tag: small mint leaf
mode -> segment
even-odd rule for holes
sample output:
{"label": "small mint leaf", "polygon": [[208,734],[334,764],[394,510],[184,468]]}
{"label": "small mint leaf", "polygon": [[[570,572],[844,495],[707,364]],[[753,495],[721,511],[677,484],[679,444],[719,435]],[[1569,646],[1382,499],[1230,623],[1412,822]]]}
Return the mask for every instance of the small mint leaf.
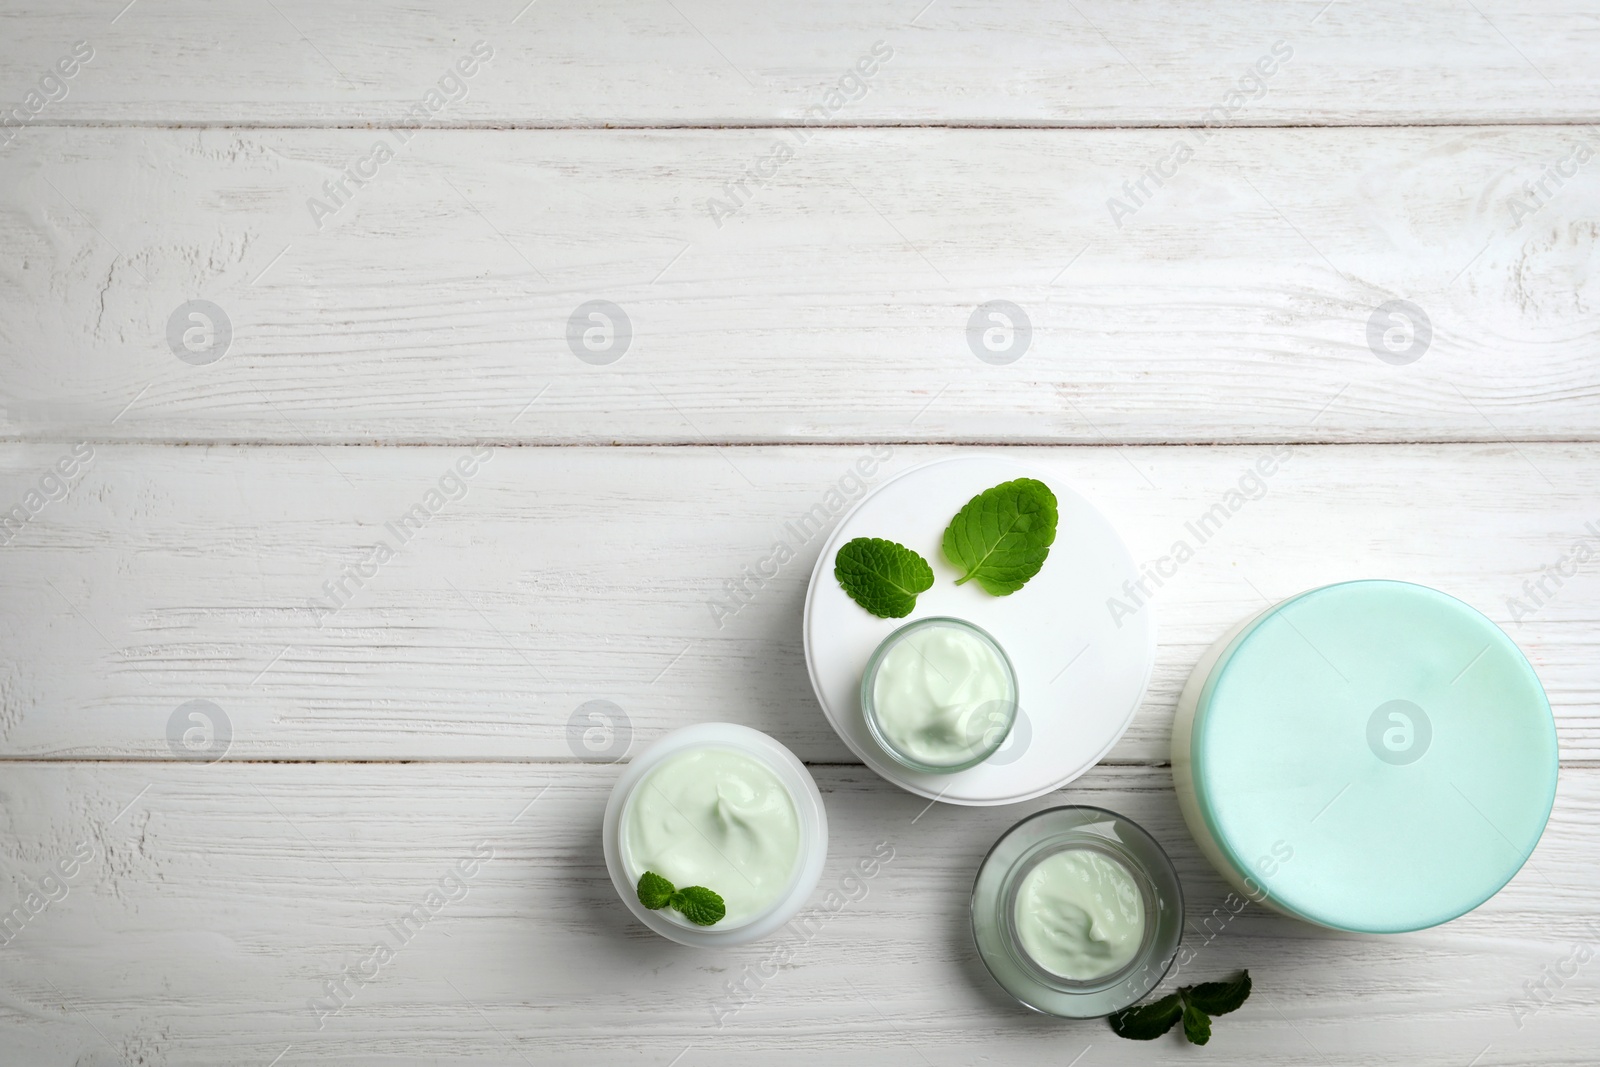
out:
{"label": "small mint leaf", "polygon": [[1209,1015],[1215,1016],[1229,1013],[1239,1008],[1250,995],[1252,983],[1247,969],[1230,981],[1198,984],[1186,990],[1188,1001]]}
{"label": "small mint leaf", "polygon": [[1024,477],[995,486],[972,498],[953,518],[943,535],[942,550],[947,560],[961,572],[956,585],[975,579],[990,595],[1003,596],[1016,592],[1041,569],[1056,535],[1058,512],[1056,496],[1042,481]]}
{"label": "small mint leaf", "polygon": [[915,608],[916,595],[932,587],[934,578],[931,566],[919,553],[884,538],[854,538],[841,547],[836,557],[835,576],[844,591],[864,609],[879,618],[902,618]]}
{"label": "small mint leaf", "polygon": [[725,916],[726,910],[723,898],[712,890],[699,886],[691,886],[672,894],[671,904],[692,923],[702,926],[713,925]]}
{"label": "small mint leaf", "polygon": [[1209,1041],[1211,1034],[1211,1024],[1209,1016],[1203,1011],[1185,999],[1182,1013],[1184,1033],[1189,1042],[1198,1045],[1204,1045]]}
{"label": "small mint leaf", "polygon": [[1128,1008],[1110,1015],[1108,1021],[1113,1031],[1120,1037],[1135,1040],[1153,1040],[1167,1033],[1185,1012],[1178,994],[1174,993],[1153,1002]]}
{"label": "small mint leaf", "polygon": [[651,871],[646,871],[640,877],[637,888],[638,899],[643,906],[652,911],[668,906],[674,894],[674,887],[669,880]]}

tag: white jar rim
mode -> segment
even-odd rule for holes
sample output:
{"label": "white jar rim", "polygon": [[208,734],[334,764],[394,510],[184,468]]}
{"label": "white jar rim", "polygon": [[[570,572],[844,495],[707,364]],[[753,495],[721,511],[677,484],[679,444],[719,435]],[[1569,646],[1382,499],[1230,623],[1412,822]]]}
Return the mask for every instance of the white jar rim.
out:
{"label": "white jar rim", "polygon": [[[820,880],[827,853],[827,818],[821,795],[809,771],[789,749],[765,733],[739,724],[712,722],[681,728],[659,739],[628,764],[611,792],[603,819],[602,842],[607,868],[619,897],[636,918],[657,933],[677,943],[697,947],[735,946],[757,941],[775,932],[798,913]],[[666,912],[644,908],[621,854],[621,827],[630,799],[644,778],[667,759],[696,749],[725,749],[752,757],[775,774],[786,789],[795,808],[799,829],[798,855],[788,888],[764,911],[734,927],[697,927]]]}

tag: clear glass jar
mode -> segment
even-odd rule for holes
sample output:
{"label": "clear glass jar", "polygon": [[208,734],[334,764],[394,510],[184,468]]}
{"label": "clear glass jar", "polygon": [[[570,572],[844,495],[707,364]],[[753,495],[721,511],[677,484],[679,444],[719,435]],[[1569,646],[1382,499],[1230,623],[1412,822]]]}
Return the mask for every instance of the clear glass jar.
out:
{"label": "clear glass jar", "polygon": [[[976,766],[995,754],[1005,742],[1017,718],[1019,696],[1016,673],[1003,648],[987,631],[963,619],[944,616],[935,616],[917,620],[893,631],[877,647],[864,670],[860,690],[860,703],[867,728],[877,745],[896,762],[914,771],[931,774],[950,774]],[[935,628],[952,628],[975,637],[994,653],[1003,668],[1007,684],[1007,695],[970,710],[960,727],[959,757],[947,763],[933,763],[919,758],[895,744],[880,718],[875,693],[879,671],[887,655],[905,639],[921,631]]]}
{"label": "clear glass jar", "polygon": [[[1183,898],[1176,872],[1162,847],[1135,822],[1113,812],[1092,806],[1062,806],[1035,813],[1016,824],[995,843],[978,871],[971,900],[971,927],[982,960],[994,979],[1018,1002],[1036,1011],[1065,1018],[1098,1018],[1135,1004],[1156,988],[1171,968],[1182,938]],[[1144,927],[1141,942],[1131,961],[1110,973],[1084,982],[1055,975],[1030,957],[1017,933],[1017,894],[1028,874],[1047,858],[1068,850],[1090,850],[1120,863],[1132,878],[1143,900]]]}

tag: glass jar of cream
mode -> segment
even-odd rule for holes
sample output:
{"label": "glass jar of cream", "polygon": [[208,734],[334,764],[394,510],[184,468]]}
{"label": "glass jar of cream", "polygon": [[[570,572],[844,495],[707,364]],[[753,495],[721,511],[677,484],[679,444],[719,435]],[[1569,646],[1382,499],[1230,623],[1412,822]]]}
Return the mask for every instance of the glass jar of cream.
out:
{"label": "glass jar of cream", "polygon": [[1019,822],[997,841],[979,870],[971,901],[971,926],[983,962],[997,982],[1023,1006],[1062,1018],[1100,1017],[1137,1003],[1159,984],[1175,960],[1182,934],[1183,900],[1177,876],[1163,849],[1140,827],[1124,817],[1094,806],[1064,806],[1041,811]]}
{"label": "glass jar of cream", "polygon": [[990,634],[967,621],[950,617],[928,617],[900,627],[883,640],[868,662],[861,682],[860,699],[867,728],[883,751],[902,765],[922,773],[947,774],[973,767],[992,756],[1004,743],[1017,717],[1018,687],[1015,672],[1004,651]]}
{"label": "glass jar of cream", "polygon": [[[737,724],[707,723],[681,729],[663,737],[630,763],[614,787],[605,812],[602,835],[608,873],[625,905],[650,929],[680,944],[705,947],[746,944],[774,932],[797,913],[818,881],[827,856],[827,820],[820,794],[807,769],[786,747],[764,733]],[[637,886],[646,870],[662,876],[679,888],[701,885],[722,896],[726,909],[723,918],[712,926],[696,926],[671,908],[648,910],[639,900]]]}

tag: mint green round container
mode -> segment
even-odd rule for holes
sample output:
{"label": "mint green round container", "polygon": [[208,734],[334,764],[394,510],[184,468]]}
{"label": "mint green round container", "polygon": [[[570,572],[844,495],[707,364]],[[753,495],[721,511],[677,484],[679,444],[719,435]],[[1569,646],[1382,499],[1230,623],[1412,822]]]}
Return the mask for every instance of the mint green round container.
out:
{"label": "mint green round container", "polygon": [[1529,661],[1505,633],[1477,610],[1435,589],[1398,581],[1362,580],[1321,587],[1281,602],[1235,626],[1202,656],[1180,696],[1172,739],[1173,776],[1185,820],[1209,861],[1246,897],[1321,926],[1366,934],[1420,930],[1459,917],[1489,899],[1515,875],[1536,846],[1552,809],[1558,773],[1557,737],[1547,697]]}

